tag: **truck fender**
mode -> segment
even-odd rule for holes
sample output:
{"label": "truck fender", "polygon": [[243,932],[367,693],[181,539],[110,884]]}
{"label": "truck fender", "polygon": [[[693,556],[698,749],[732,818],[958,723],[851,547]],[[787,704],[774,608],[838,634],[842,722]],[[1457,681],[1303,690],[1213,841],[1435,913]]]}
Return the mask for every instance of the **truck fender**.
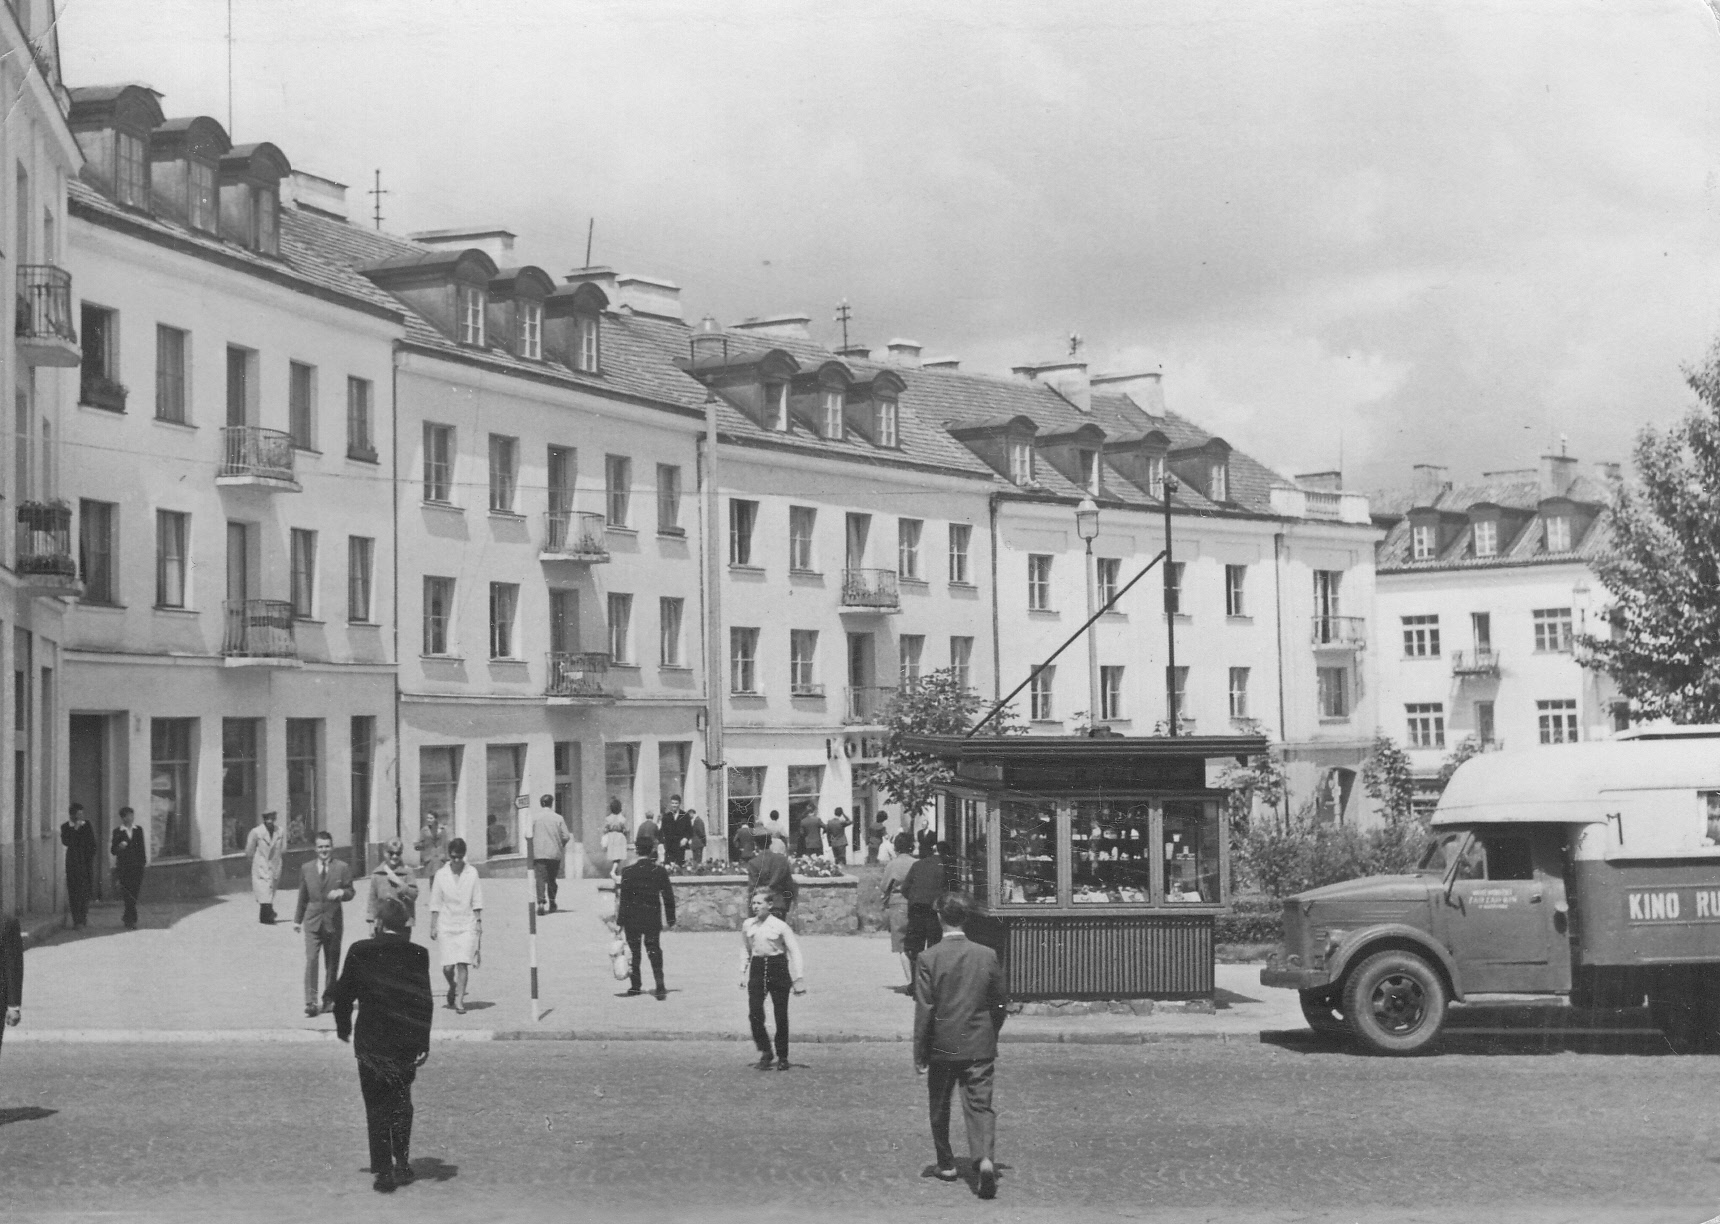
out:
{"label": "truck fender", "polygon": [[1463,995],[1460,976],[1454,959],[1445,948],[1430,938],[1424,930],[1404,924],[1390,923],[1367,927],[1347,934],[1327,962],[1327,971],[1332,982],[1338,983],[1347,971],[1362,958],[1362,954],[1382,945],[1408,948],[1423,954],[1441,968],[1455,1001],[1462,1001]]}

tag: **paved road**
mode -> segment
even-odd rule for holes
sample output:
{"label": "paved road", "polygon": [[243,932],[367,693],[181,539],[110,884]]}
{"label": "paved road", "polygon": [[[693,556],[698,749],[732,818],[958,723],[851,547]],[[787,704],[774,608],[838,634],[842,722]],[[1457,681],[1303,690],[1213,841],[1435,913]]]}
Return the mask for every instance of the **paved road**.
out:
{"label": "paved road", "polygon": [[753,1072],[745,1047],[731,1043],[443,1044],[420,1078],[415,1158],[426,1178],[386,1200],[370,1191],[356,1078],[346,1048],[252,1045],[161,1047],[11,1045],[0,1059],[0,1194],[7,1220],[511,1220],[861,1220],[1184,1221],[1702,1221],[1720,1213],[1720,1061],[1636,1054],[1458,1052],[1416,1060],[1374,1060],[1307,1045],[1009,1048],[1000,1078],[1002,1187],[996,1204],[927,1178],[921,1090],[898,1045],[804,1046],[789,1074]]}

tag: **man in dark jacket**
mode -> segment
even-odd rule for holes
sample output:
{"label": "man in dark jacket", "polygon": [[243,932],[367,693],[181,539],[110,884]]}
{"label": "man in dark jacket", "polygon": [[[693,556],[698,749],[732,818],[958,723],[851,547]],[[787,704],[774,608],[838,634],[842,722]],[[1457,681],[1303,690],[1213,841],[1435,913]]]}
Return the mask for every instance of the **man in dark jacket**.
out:
{"label": "man in dark jacket", "polygon": [[97,863],[97,845],[94,827],[85,819],[83,804],[73,803],[69,807],[68,820],[60,825],[60,839],[65,849],[64,874],[73,928],[86,926]]}
{"label": "man in dark jacket", "polygon": [[943,938],[920,956],[916,965],[914,1050],[916,1067],[928,1075],[929,1114],[937,1161],[936,1174],[946,1181],[959,1177],[949,1137],[950,1105],[953,1089],[960,1084],[970,1155],[975,1162],[978,1197],[989,1199],[996,1193],[995,1118],[992,1101],[997,1035],[1004,1021],[1006,997],[1002,971],[995,951],[968,939],[963,928],[973,906],[965,894],[951,892],[941,897],[937,906]]}
{"label": "man in dark jacket", "polygon": [[685,860],[686,843],[690,836],[690,827],[681,805],[680,795],[671,795],[660,820],[659,837],[664,850],[663,863],[683,864]]}
{"label": "man in dark jacket", "polygon": [[936,904],[945,891],[944,861],[922,842],[923,853],[909,870],[903,880],[901,891],[908,905],[907,928],[904,939],[904,949],[912,965],[926,948],[938,943],[941,938],[941,930],[936,910]]}
{"label": "man in dark jacket", "polygon": [[755,835],[756,853],[746,865],[749,898],[760,889],[769,890],[777,900],[777,907],[771,912],[785,921],[798,897],[798,886],[793,878],[791,862],[786,856],[771,849],[772,833],[761,828]]}
{"label": "man in dark jacket", "polygon": [[[353,1042],[366,1114],[374,1189],[386,1193],[415,1178],[408,1161],[414,1110],[410,1092],[417,1068],[427,1060],[434,1007],[427,949],[409,941],[407,911],[398,899],[386,896],[376,904],[376,937],[355,942],[347,952],[344,968],[333,990],[334,1013],[339,1040]],[[355,1031],[351,1015],[355,1002],[360,1010]]]}
{"label": "man in dark jacket", "polygon": [[145,872],[147,857],[144,830],[134,823],[134,810],[128,806],[119,808],[120,825],[113,830],[110,842],[110,849],[124,904],[123,919],[126,929],[135,930],[138,923],[137,905]]}
{"label": "man in dark jacket", "polygon": [[617,916],[629,950],[631,962],[629,997],[643,994],[640,958],[641,942],[650,961],[655,980],[654,996],[661,1001],[666,998],[660,934],[666,913],[666,926],[673,928],[676,918],[673,887],[667,871],[655,861],[655,842],[642,834],[636,841],[637,860],[622,870],[619,881]]}
{"label": "man in dark jacket", "polygon": [[815,857],[822,855],[824,847],[823,826],[815,809],[811,809],[798,822],[799,836],[798,852],[803,855]]}
{"label": "man in dark jacket", "polygon": [[0,1025],[0,1038],[3,1038],[4,1029],[20,1024],[24,965],[21,928],[18,919],[11,915],[0,915],[0,1005],[4,1010],[4,1018]]}

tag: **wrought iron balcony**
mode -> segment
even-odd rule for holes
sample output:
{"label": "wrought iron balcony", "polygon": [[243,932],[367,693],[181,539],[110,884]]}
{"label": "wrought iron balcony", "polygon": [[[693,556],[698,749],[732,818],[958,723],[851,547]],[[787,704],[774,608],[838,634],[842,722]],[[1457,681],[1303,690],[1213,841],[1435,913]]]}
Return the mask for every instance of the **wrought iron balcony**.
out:
{"label": "wrought iron balcony", "polygon": [[1318,616],[1314,618],[1312,629],[1312,644],[1317,647],[1340,649],[1362,649],[1366,643],[1366,618],[1350,616]]}
{"label": "wrought iron balcony", "polygon": [[70,368],[81,365],[82,358],[72,312],[71,277],[68,271],[52,265],[23,265],[18,268],[15,338],[20,360],[26,365]]}
{"label": "wrought iron balcony", "polygon": [[296,662],[298,658],[292,606],[287,600],[259,600],[225,601],[225,634],[222,652],[229,660],[253,660],[261,662]]}
{"label": "wrought iron balcony", "polygon": [[605,538],[605,516],[599,513],[567,511],[551,511],[546,516],[546,533],[540,556],[545,559],[569,560],[587,563],[603,563],[611,560]]}
{"label": "wrought iron balcony", "polygon": [[302,489],[295,478],[293,441],[288,433],[249,425],[230,425],[223,427],[223,460],[216,477],[217,486],[237,486],[294,491]]}
{"label": "wrought iron balcony", "polygon": [[1454,652],[1452,659],[1452,673],[1454,677],[1465,678],[1497,677],[1500,671],[1499,656],[1496,651],[1488,649],[1466,652],[1462,651]]}
{"label": "wrought iron balcony", "polygon": [[551,652],[546,655],[547,666],[546,697],[558,698],[612,699],[615,695],[609,684],[608,677],[610,657],[607,653],[591,652]]}
{"label": "wrought iron balcony", "polygon": [[72,510],[65,501],[49,502],[25,502],[18,506],[15,533],[16,571],[29,593],[73,597],[83,593],[72,545]]}
{"label": "wrought iron balcony", "polygon": [[843,570],[843,582],[840,609],[846,611],[898,612],[900,608],[897,572],[892,570],[851,568]]}
{"label": "wrought iron balcony", "polygon": [[846,705],[843,722],[848,725],[881,725],[897,692],[895,687],[867,686],[851,686],[846,689]]}

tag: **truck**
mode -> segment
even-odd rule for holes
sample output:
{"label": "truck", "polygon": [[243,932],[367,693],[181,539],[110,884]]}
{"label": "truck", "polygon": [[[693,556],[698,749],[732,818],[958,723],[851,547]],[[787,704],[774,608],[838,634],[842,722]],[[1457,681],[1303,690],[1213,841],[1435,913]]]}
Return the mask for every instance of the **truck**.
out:
{"label": "truck", "polygon": [[1672,1048],[1682,1053],[1720,1050],[1720,726],[1629,731],[1612,740],[1481,753],[1456,769],[1429,820],[1430,840],[1413,873],[1359,878],[1310,890],[1284,901],[1282,940],[1259,975],[1262,985],[1298,990],[1304,1016],[1315,1032],[1346,1037],[1376,1053],[1403,1055],[1424,1050],[1438,1039],[1452,1004],[1561,998],[1577,1008],[1646,1006]]}

